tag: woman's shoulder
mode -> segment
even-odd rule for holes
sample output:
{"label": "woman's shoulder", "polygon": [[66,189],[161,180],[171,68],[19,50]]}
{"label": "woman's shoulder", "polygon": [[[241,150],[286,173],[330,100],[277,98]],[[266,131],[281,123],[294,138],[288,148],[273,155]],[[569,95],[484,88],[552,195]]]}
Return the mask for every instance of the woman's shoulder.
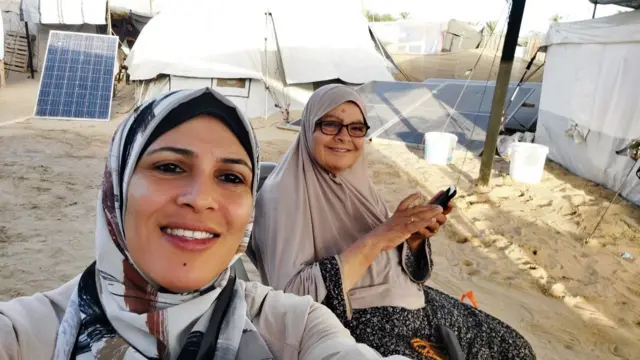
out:
{"label": "woman's shoulder", "polygon": [[298,314],[303,313],[307,314],[314,303],[310,296],[299,296],[281,291],[254,281],[248,282],[243,282],[245,290],[245,299],[247,303],[247,314],[250,319],[262,315],[266,312],[271,313],[294,313]]}
{"label": "woman's shoulder", "polygon": [[313,312],[315,302],[308,296],[302,297],[280,291],[256,282],[245,282],[245,297],[247,305],[247,316],[278,358],[289,352],[298,352],[304,337],[307,335],[309,315]]}
{"label": "woman's shoulder", "polygon": [[[346,328],[341,324],[336,316],[326,307],[316,302],[309,296],[300,296],[279,291],[255,282],[245,282],[244,284],[247,304],[247,315],[267,344],[275,359],[294,359],[303,360],[320,358],[333,360],[354,359],[383,359],[378,353],[365,345],[357,343]],[[391,357],[387,359],[406,359],[402,357]]]}
{"label": "woman's shoulder", "polygon": [[80,275],[58,288],[47,292],[16,298],[6,302],[0,302],[0,359],[11,359],[52,358],[54,347],[59,325],[71,297],[77,285]]}

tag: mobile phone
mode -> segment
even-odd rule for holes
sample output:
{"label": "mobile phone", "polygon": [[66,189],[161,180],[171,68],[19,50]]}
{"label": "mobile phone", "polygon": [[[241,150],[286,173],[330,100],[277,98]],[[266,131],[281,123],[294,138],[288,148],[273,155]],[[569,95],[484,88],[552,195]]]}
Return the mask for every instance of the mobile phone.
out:
{"label": "mobile phone", "polygon": [[437,197],[431,202],[431,204],[438,205],[442,207],[444,209],[446,209],[450,201],[456,196],[457,192],[455,185],[451,185]]}

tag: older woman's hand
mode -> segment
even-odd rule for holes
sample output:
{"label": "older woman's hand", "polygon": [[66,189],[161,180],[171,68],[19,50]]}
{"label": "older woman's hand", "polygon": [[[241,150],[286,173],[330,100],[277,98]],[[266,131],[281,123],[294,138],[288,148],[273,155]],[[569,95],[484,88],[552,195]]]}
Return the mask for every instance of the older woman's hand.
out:
{"label": "older woman's hand", "polygon": [[[454,209],[454,205],[450,202],[445,210],[440,214],[436,216],[436,222],[435,222],[420,230],[412,234],[406,239],[408,244],[413,251],[416,248],[421,245],[424,240],[433,236],[438,232],[440,227],[446,223],[447,219],[447,215]],[[443,191],[439,191],[429,202],[429,203],[433,202]]]}
{"label": "older woman's hand", "polygon": [[396,247],[408,238],[414,233],[423,231],[427,228],[435,228],[439,227],[438,220],[443,218],[443,210],[440,206],[428,204],[410,207],[421,195],[417,193],[409,196],[402,201],[398,206],[394,214],[383,223],[367,235],[368,238],[379,246],[381,251],[385,251]]}

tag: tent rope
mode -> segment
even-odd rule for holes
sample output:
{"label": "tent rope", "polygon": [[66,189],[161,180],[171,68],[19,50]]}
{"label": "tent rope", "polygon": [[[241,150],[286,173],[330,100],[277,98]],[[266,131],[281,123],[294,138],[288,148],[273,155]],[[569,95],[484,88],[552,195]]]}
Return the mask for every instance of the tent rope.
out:
{"label": "tent rope", "polygon": [[[490,35],[476,61],[474,65],[470,71],[463,88],[451,111],[449,111],[449,116],[442,129],[442,132],[444,132],[452,117],[471,79],[475,70],[479,64],[482,57],[490,42],[491,38],[495,35],[496,31],[493,31]],[[505,3],[503,7],[496,23],[503,17],[504,11],[509,3]],[[487,89],[486,85],[483,91],[483,99],[484,95]],[[497,54],[497,50],[494,55],[494,62]],[[479,111],[482,104],[481,101],[478,110]],[[489,78],[491,74],[491,71],[489,71]],[[493,70],[493,62],[491,68]],[[487,79],[488,84],[489,79]],[[474,123],[475,126],[475,120]]]}
{"label": "tent rope", "polygon": [[590,234],[585,240],[584,242],[587,243],[591,240],[601,223],[610,208],[619,195],[621,191],[623,186],[637,164],[639,160],[635,160],[633,164],[619,186],[614,196],[607,206]]}
{"label": "tent rope", "polygon": [[[266,92],[270,95],[274,102],[274,106],[279,109],[283,119],[288,120],[289,118],[290,99],[287,93],[286,85],[282,79],[282,88],[279,89],[282,95],[282,99],[281,100],[269,84],[269,76],[271,72],[268,61],[268,41],[270,28],[269,25],[269,17],[271,21],[274,39],[276,39],[275,26],[274,20],[271,12],[265,12],[265,43],[264,47],[265,65],[265,74],[263,74],[263,84],[264,82]],[[276,65],[274,72],[278,78],[278,75],[284,72],[280,57],[276,55]],[[279,50],[276,42],[276,53],[279,53]],[[265,112],[265,118],[268,116]]]}

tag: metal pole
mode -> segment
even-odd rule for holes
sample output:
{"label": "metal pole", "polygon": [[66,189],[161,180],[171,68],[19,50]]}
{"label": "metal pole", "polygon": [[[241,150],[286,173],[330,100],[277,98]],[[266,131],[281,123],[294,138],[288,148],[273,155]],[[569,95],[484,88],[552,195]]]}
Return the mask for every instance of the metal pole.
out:
{"label": "metal pole", "polygon": [[107,35],[111,35],[112,33],[112,29],[111,25],[112,25],[111,19],[110,6],[110,1],[108,0],[106,1],[107,11]]}
{"label": "metal pole", "polygon": [[265,73],[263,82],[265,87],[265,122],[268,118],[268,103],[270,95],[269,88],[269,64],[268,59],[269,55],[268,50],[269,21],[269,12],[268,8],[266,13],[265,11],[265,34],[264,43],[265,65]]}
{"label": "metal pole", "polygon": [[498,137],[503,117],[505,103],[514,59],[524,11],[526,0],[513,0],[507,26],[501,59],[496,81],[489,122],[486,134],[482,159],[477,185],[484,186],[489,185],[492,167],[496,149]]}
{"label": "metal pole", "polygon": [[594,5],[593,13],[592,18],[593,20],[595,17],[598,4],[598,2],[599,1],[595,0]]}
{"label": "metal pole", "polygon": [[35,79],[33,61],[33,56],[31,39],[28,24],[29,23],[25,21],[25,31],[27,40],[28,50],[28,65],[30,69],[30,71],[31,79]]}

